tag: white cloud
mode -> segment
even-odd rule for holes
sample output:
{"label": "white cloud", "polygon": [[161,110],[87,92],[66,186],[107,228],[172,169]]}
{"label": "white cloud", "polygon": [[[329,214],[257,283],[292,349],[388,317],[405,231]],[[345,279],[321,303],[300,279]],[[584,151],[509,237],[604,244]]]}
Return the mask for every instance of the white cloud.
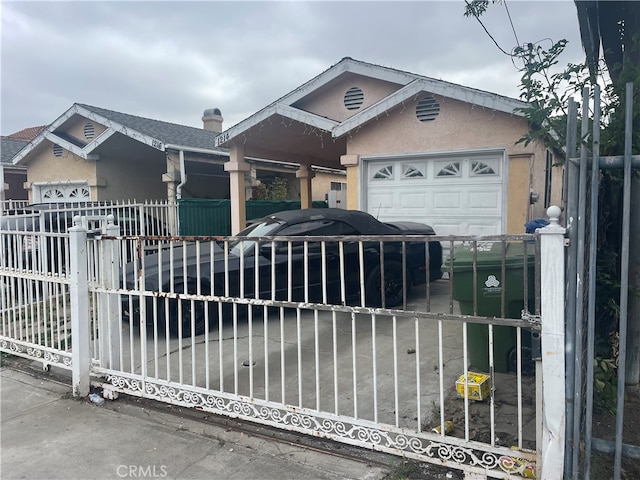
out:
{"label": "white cloud", "polygon": [[[507,56],[501,53],[477,22],[463,16],[464,1],[403,2],[312,2],[308,1],[252,2],[2,2],[1,130],[3,135],[31,126],[50,123],[76,101],[128,113],[199,127],[203,109],[220,107],[227,127],[233,125],[324,71],[345,56],[516,97],[520,76]],[[520,43],[565,38],[571,41],[564,63],[582,61],[575,8],[571,0],[551,2],[511,1],[507,4]],[[482,20],[500,46],[509,51],[517,42],[503,5],[493,5]]]}

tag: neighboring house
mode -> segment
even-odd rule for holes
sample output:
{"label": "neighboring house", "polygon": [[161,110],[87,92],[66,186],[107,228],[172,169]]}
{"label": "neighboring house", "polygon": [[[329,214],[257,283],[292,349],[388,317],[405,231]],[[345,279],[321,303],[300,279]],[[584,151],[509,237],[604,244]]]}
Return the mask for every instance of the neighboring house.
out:
{"label": "neighboring house", "polygon": [[[345,58],[321,74],[218,136],[216,145],[228,147],[231,155],[225,168],[232,176],[232,227],[234,234],[244,223],[244,194],[242,180],[248,157],[257,157],[280,161],[304,160],[297,176],[303,180],[313,176],[310,165],[347,169],[347,208],[366,210],[382,220],[410,220],[430,223],[440,235],[524,233],[526,221],[543,215],[548,203],[559,203],[562,190],[562,168],[554,166],[557,160],[542,144],[531,143],[527,146],[517,141],[529,130],[527,121],[518,110],[525,103],[507,97],[399,70]],[[311,182],[301,182],[303,199],[313,197]]]}
{"label": "neighboring house", "polygon": [[[218,109],[204,110],[202,129],[155,120],[83,104],[74,104],[15,155],[12,160],[16,168],[26,168],[26,187],[29,192],[29,200],[33,202],[136,200],[164,200],[175,201],[181,198],[229,198],[229,175],[223,167],[230,157],[227,149],[215,146],[215,139],[221,129],[223,119]],[[298,165],[281,162],[263,162],[254,158],[247,173],[247,190],[267,172],[271,176],[274,171],[286,178],[295,179]],[[322,198],[330,188],[327,181]],[[294,184],[290,194],[298,195]]]}
{"label": "neighboring house", "polygon": [[0,141],[0,202],[11,200],[28,200],[28,192],[23,188],[27,178],[26,166],[17,166],[13,164],[13,159],[17,153],[21,150],[36,136],[45,128],[44,126],[28,128],[7,136],[1,136]]}

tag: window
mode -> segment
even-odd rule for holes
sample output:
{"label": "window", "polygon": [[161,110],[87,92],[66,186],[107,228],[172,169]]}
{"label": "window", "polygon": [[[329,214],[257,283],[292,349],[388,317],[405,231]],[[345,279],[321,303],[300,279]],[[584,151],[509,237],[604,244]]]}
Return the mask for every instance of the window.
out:
{"label": "window", "polygon": [[402,166],[402,178],[408,179],[417,178],[424,178],[425,176],[423,170],[420,166],[410,165],[411,164],[406,164]]}
{"label": "window", "polygon": [[547,150],[546,155],[545,181],[544,206],[547,209],[551,204],[552,180],[553,158],[553,154]]}
{"label": "window", "polygon": [[445,177],[460,176],[461,174],[460,161],[452,162],[440,169],[435,177]]}
{"label": "window", "polygon": [[377,170],[374,174],[372,178],[376,180],[385,179],[393,179],[393,165],[385,165]]}
{"label": "window", "polygon": [[278,236],[282,235],[283,236],[324,236],[347,235],[354,235],[358,233],[353,227],[345,223],[339,221],[325,220],[314,220],[287,226],[277,233]]}
{"label": "window", "polygon": [[475,160],[471,162],[471,176],[495,175],[497,174],[492,167],[483,162]]}

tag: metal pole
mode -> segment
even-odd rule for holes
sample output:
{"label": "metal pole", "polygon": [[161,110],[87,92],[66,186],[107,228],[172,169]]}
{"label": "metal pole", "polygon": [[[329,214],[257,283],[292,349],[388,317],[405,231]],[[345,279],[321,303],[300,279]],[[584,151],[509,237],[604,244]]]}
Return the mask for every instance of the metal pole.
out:
{"label": "metal pole", "polygon": [[593,369],[595,326],[596,265],[597,243],[597,228],[598,210],[600,131],[600,87],[595,84],[594,93],[594,107],[593,126],[591,180],[591,203],[590,207],[589,254],[588,266],[589,272],[588,299],[587,340],[586,375],[586,393],[585,436],[585,478],[590,479],[591,443],[592,435],[593,393]]}
{"label": "metal pole", "polygon": [[[565,224],[568,232],[569,244],[567,252],[566,280],[567,284],[565,296],[566,300],[565,315],[566,320],[565,339],[565,354],[566,376],[565,389],[566,411],[565,465],[564,478],[571,478],[573,472],[571,459],[573,458],[574,438],[574,414],[575,354],[577,341],[575,336],[576,316],[576,300],[577,244],[578,233],[577,229],[579,171],[578,165],[573,162],[565,161],[565,186],[564,190]],[[577,106],[573,98],[569,98],[566,140],[567,159],[576,157]]]}
{"label": "metal pole", "polygon": [[633,83],[626,83],[625,144],[624,180],[623,189],[623,220],[622,225],[621,266],[620,295],[619,346],[617,389],[616,434],[614,462],[614,479],[621,479],[622,444],[624,411],[624,398],[626,371],[627,325],[627,318],[629,275],[629,241],[630,219],[631,165],[630,159],[632,142],[632,117]]}
{"label": "metal pole", "polygon": [[573,478],[576,478],[579,471],[580,449],[575,447],[580,444],[581,438],[580,431],[582,407],[582,364],[583,350],[582,346],[583,324],[584,280],[585,269],[584,265],[585,251],[585,228],[587,175],[587,148],[585,141],[588,135],[589,95],[590,97],[589,87],[584,87],[582,97],[582,120],[580,146],[579,191],[577,247],[576,300],[575,338],[576,342],[574,362],[575,381],[574,386],[574,402],[573,439],[574,443],[572,465]]}

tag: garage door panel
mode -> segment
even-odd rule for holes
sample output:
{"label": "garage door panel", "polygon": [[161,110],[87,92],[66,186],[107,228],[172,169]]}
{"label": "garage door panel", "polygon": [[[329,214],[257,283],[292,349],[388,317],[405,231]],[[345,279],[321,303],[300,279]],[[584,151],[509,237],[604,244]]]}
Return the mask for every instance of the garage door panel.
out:
{"label": "garage door panel", "polygon": [[373,194],[369,197],[370,199],[369,204],[369,208],[375,208],[373,209],[381,208],[385,208],[391,209],[394,207],[393,200],[393,191],[388,193]]}
{"label": "garage door panel", "polygon": [[468,193],[469,209],[473,211],[482,210],[490,210],[494,212],[499,209],[501,200],[498,192],[478,191],[469,191]]}
{"label": "garage door panel", "polygon": [[402,208],[425,208],[427,204],[427,193],[408,193],[403,195],[398,194],[398,202]]}
{"label": "garage door panel", "polygon": [[[470,154],[458,157],[414,159],[397,158],[366,162],[369,174],[366,189],[366,210],[385,221],[409,220],[427,223],[433,227],[438,235],[502,234],[503,198],[502,155],[485,155]],[[425,176],[415,176],[410,178],[406,175],[408,164]],[[394,173],[386,175],[373,175],[381,171]]]}

